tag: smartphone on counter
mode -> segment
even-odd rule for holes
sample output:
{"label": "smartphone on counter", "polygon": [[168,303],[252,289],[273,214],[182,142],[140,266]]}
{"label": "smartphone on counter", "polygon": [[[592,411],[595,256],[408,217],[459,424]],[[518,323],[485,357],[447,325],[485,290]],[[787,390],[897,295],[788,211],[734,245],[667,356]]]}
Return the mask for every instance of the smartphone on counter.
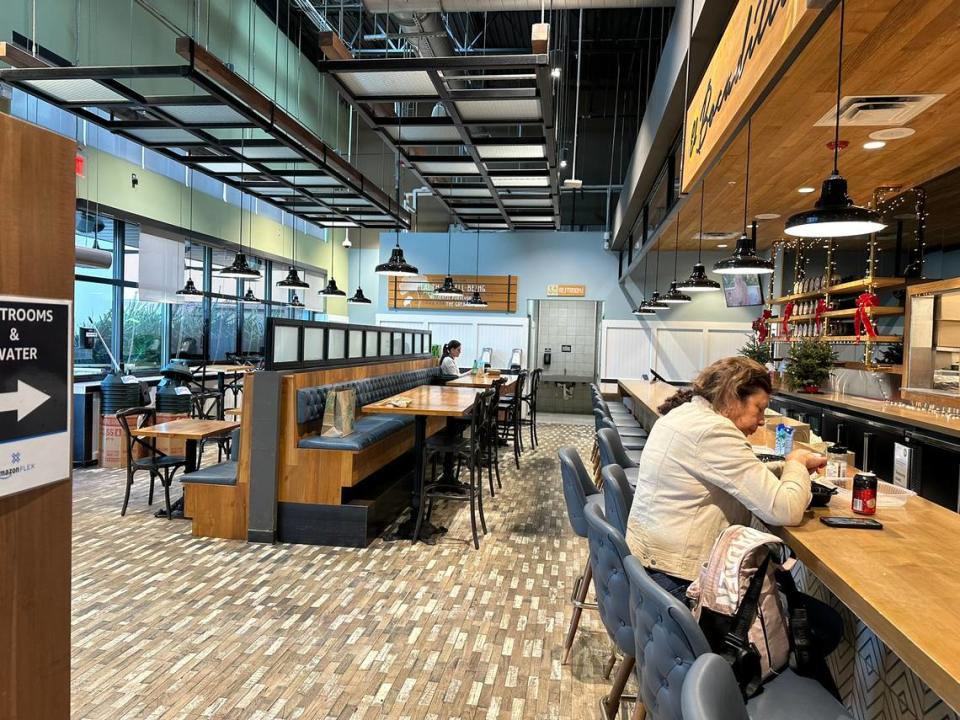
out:
{"label": "smartphone on counter", "polygon": [[820,517],[821,522],[830,527],[854,529],[883,530],[883,526],[880,522],[871,518],[835,517]]}

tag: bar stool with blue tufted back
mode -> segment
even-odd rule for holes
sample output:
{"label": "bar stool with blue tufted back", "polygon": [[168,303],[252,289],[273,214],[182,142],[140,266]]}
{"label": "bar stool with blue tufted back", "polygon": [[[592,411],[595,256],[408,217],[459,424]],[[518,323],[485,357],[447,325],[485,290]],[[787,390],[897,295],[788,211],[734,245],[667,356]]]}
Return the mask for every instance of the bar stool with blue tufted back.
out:
{"label": "bar stool with blue tufted back", "polygon": [[[595,504],[603,508],[604,497],[592,480],[575,448],[571,447],[563,447],[558,450],[563,492],[570,524],[575,534],[583,538],[587,538],[587,526],[584,512],[587,504]],[[596,604],[585,602],[592,576],[589,555],[583,572],[575,581],[571,601],[573,610],[565,641],[563,663],[567,663],[580,620],[583,609],[596,609]]]}

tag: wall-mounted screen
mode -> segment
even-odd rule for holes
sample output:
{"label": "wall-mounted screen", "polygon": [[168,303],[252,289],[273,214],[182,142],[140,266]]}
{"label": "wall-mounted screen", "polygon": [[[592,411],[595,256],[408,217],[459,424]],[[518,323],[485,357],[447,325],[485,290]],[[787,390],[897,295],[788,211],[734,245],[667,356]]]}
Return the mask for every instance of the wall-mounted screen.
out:
{"label": "wall-mounted screen", "polygon": [[763,305],[764,300],[763,295],[762,284],[758,275],[735,275],[723,274],[722,279],[722,285],[727,307],[742,307]]}

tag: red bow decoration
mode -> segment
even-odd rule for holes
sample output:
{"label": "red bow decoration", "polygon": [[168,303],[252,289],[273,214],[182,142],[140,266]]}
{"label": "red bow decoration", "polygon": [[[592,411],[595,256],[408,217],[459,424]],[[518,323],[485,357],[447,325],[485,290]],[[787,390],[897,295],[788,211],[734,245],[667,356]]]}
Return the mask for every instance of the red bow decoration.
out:
{"label": "red bow decoration", "polygon": [[825,300],[822,298],[817,301],[815,312],[815,319],[816,331],[818,336],[821,332],[823,316],[827,309],[827,305]]}
{"label": "red bow decoration", "polygon": [[877,333],[871,322],[868,308],[879,306],[878,296],[874,293],[866,292],[858,296],[856,303],[856,312],[854,318],[855,335],[859,343],[861,336],[861,325],[869,338],[877,337]]}
{"label": "red bow decoration", "polygon": [[785,304],[782,315],[782,332],[785,338],[790,336],[788,322],[793,313],[794,307],[794,302],[790,301]]}
{"label": "red bow decoration", "polygon": [[763,343],[767,339],[769,332],[767,321],[772,317],[772,311],[769,309],[764,309],[761,314],[760,317],[753,321],[752,327],[756,334],[759,343]]}

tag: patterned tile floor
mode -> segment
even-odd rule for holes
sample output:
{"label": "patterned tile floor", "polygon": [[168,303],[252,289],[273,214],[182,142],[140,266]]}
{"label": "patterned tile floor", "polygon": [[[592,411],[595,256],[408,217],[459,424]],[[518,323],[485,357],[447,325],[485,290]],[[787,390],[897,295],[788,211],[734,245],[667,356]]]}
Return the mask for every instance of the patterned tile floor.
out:
{"label": "patterned tile floor", "polygon": [[556,447],[571,443],[589,458],[590,427],[542,423],[540,448],[523,454],[520,473],[504,458],[504,490],[486,504],[489,533],[476,552],[469,543],[469,510],[461,504],[437,512],[438,521],[451,527],[448,536],[435,546],[378,541],[365,550],[288,545],[269,546],[190,537],[189,522],[154,519],[142,479],[134,488],[127,517],[121,518],[122,472],[94,470],[75,472],[73,587],[73,718],[82,719],[221,718],[225,719],[472,718],[597,718],[597,701],[610,685],[601,676],[610,645],[597,618],[587,612],[570,666],[561,666],[570,588],[584,561],[586,548],[567,525],[556,459]]}

